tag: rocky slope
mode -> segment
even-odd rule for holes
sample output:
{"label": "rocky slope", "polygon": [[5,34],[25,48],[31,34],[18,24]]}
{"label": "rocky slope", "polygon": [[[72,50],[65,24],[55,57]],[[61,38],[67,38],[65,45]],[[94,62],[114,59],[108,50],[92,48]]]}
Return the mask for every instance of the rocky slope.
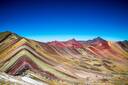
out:
{"label": "rocky slope", "polygon": [[22,37],[14,33],[8,32],[1,32],[0,35],[0,71],[6,73],[6,75],[11,75],[15,77],[25,77],[30,78],[36,81],[42,82],[42,84],[41,83],[33,82],[33,84],[38,85],[42,85],[47,84],[52,85],[83,85],[87,84],[94,85],[92,84],[99,85],[103,85],[107,83],[107,85],[121,85],[115,81],[119,81],[124,83],[128,83],[127,81],[128,77],[128,41],[121,41],[117,42],[107,41],[99,37],[96,38],[92,40],[84,41],[78,41],[74,39],[67,41],[62,42],[56,41],[54,41],[46,43],[40,42]]}

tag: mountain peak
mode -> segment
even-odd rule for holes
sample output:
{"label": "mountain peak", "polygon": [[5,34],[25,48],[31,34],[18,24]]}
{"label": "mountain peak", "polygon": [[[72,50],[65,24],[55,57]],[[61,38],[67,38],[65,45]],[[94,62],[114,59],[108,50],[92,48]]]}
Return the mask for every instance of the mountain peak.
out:
{"label": "mountain peak", "polygon": [[66,46],[68,47],[81,48],[82,46],[82,44],[81,44],[76,40],[74,38],[65,42]]}
{"label": "mountain peak", "polygon": [[63,42],[55,41],[57,40],[50,42],[48,42],[48,46],[49,45],[60,47],[65,47],[65,44]]}
{"label": "mountain peak", "polygon": [[75,42],[79,42],[74,38],[72,39],[71,39],[65,42],[73,42],[71,43]]}
{"label": "mountain peak", "polygon": [[93,39],[91,43],[91,45],[96,47],[100,49],[108,49],[109,47],[108,42],[102,38],[100,37],[96,37],[98,38]]}
{"label": "mountain peak", "polygon": [[15,33],[13,33],[9,31],[4,31],[6,32],[0,32],[0,41],[2,41],[8,38],[15,39],[20,38],[20,36]]}
{"label": "mountain peak", "polygon": [[76,40],[74,38],[70,40],[64,42],[54,41],[47,43],[50,45],[59,47],[63,48],[67,47],[80,48],[82,47],[82,44],[81,44]]}
{"label": "mountain peak", "polygon": [[5,32],[1,32],[0,34],[4,34],[2,35],[7,34],[11,35],[11,34],[15,36],[20,37],[19,35],[13,32],[9,31],[3,31]]}
{"label": "mountain peak", "polygon": [[97,41],[107,41],[105,40],[104,39],[100,37],[97,37],[92,40]]}

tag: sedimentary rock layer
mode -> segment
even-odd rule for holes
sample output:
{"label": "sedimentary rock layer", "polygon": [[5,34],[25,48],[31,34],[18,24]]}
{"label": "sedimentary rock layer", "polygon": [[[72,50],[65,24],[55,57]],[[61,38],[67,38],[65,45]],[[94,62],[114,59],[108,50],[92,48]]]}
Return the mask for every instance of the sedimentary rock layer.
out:
{"label": "sedimentary rock layer", "polygon": [[98,76],[98,78],[102,78],[102,77],[112,73],[127,73],[128,71],[128,41],[123,41],[117,42],[107,41],[99,37],[92,40],[84,41],[78,41],[74,39],[68,41],[64,41],[62,42],[56,41],[45,43],[32,40],[19,36],[17,34],[9,32],[2,32],[4,33],[0,33],[0,71],[2,71],[14,76],[23,75],[29,70],[29,71],[34,72],[39,74],[43,77],[47,77],[50,80],[60,80],[68,82],[73,82],[78,83],[78,82],[87,78],[90,77],[93,79]]}

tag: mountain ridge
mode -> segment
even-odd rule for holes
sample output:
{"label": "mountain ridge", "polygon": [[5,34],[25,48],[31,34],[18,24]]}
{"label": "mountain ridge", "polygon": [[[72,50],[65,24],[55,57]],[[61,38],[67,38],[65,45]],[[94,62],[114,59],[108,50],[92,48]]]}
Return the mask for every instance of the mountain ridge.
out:
{"label": "mountain ridge", "polygon": [[40,42],[23,37],[11,32],[3,32],[5,33],[0,33],[0,41],[1,39],[0,46],[0,71],[7,73],[8,75],[19,76],[24,76],[28,75],[34,77],[35,77],[39,80],[47,82],[49,84],[55,80],[57,84],[54,85],[64,85],[65,82],[66,84],[67,85],[71,85],[76,84],[80,85],[80,83],[84,82],[84,84],[83,85],[87,82],[87,78],[90,78],[90,82],[98,81],[99,83],[104,77],[107,79],[113,80],[113,78],[115,79],[116,74],[126,74],[127,76],[128,69],[127,64],[128,66],[128,45],[127,41],[114,42],[108,41],[105,40],[99,37],[96,38],[92,40],[86,41],[78,41],[74,39],[73,39],[66,41],[61,42],[59,41],[54,41],[46,43]]}

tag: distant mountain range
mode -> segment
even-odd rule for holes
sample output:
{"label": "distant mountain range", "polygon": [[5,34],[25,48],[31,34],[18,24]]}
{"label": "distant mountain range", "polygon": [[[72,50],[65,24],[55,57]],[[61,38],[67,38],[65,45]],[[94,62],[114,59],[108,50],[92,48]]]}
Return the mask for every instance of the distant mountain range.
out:
{"label": "distant mountain range", "polygon": [[[9,32],[1,32],[0,35],[0,71],[6,73],[6,75],[9,75],[15,77],[15,78],[20,77],[19,80],[23,80],[23,77],[30,78],[34,80],[34,82],[28,82],[29,80],[24,81],[29,83],[31,85],[84,85],[95,85],[106,85],[122,85],[119,83],[122,82],[125,84],[123,85],[128,84],[127,80],[128,78],[128,40],[115,42],[109,41],[107,41],[99,37],[96,38],[91,40],[85,41],[78,41],[74,39],[73,39],[66,41],[61,42],[59,41],[54,41],[46,43],[41,42],[34,40],[28,39],[24,37],[20,36],[15,33]],[[9,80],[11,82],[15,82],[10,80]]]}

